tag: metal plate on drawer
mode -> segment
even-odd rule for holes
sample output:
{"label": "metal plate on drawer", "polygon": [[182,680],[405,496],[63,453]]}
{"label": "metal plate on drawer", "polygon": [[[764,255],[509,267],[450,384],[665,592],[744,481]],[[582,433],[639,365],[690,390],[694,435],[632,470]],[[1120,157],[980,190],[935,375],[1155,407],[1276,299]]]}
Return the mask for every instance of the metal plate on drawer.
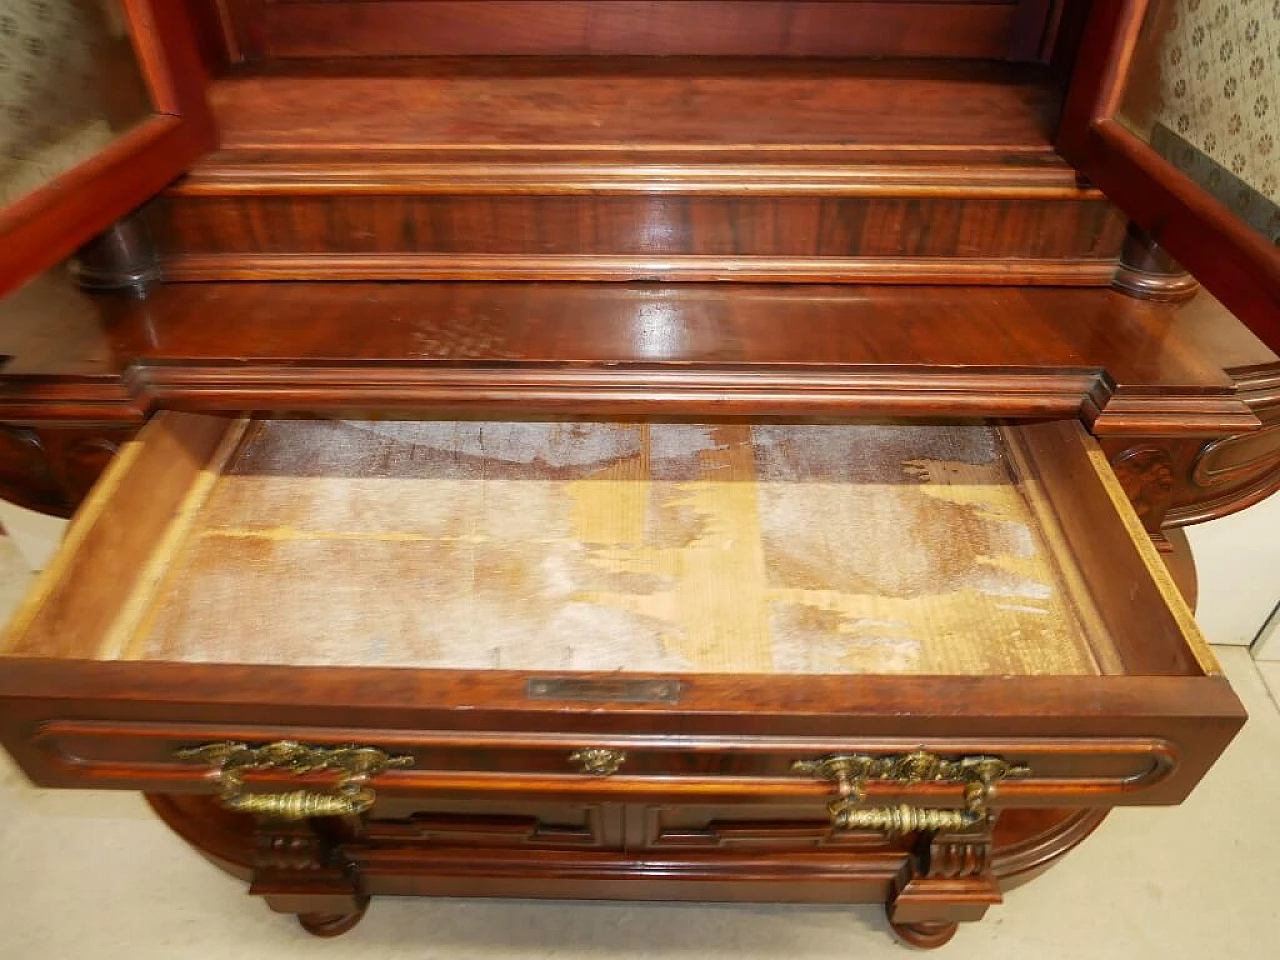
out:
{"label": "metal plate on drawer", "polygon": [[533,700],[560,700],[596,702],[663,703],[674,704],[679,702],[682,685],[679,680],[672,678],[624,678],[539,677],[529,679],[526,686],[526,696]]}

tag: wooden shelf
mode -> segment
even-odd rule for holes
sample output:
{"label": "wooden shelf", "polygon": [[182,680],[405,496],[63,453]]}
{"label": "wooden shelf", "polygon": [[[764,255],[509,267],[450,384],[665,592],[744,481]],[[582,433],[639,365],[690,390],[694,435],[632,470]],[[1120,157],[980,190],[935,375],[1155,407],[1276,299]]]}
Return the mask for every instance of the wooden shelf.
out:
{"label": "wooden shelf", "polygon": [[[348,408],[517,413],[852,416],[1084,417],[1096,431],[1195,435],[1249,431],[1259,426],[1226,374],[1197,349],[1192,331],[1206,322],[1234,322],[1207,296],[1183,305],[1144,303],[1104,291],[1036,288],[498,283],[243,283],[167,284],[145,303],[72,294],[47,281],[5,301],[0,350],[12,358],[0,372],[0,413],[6,420],[135,420],[156,405],[208,410]],[[992,342],[1002,344],[1000,365],[990,365]]]}
{"label": "wooden shelf", "polygon": [[225,77],[212,90],[224,146],[168,191],[157,211],[156,229],[170,278],[185,280],[601,280],[974,283],[1103,285],[1110,280],[1125,227],[1103,195],[1082,184],[1051,148],[1059,95],[1045,68],[978,61],[799,60],[776,58],[524,58],[385,59],[270,63]]}

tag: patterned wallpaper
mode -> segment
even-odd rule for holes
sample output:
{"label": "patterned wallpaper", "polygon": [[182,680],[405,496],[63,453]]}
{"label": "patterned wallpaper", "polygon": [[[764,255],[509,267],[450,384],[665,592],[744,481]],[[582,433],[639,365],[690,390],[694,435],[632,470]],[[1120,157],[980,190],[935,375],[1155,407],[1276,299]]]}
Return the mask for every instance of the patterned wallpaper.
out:
{"label": "patterned wallpaper", "polygon": [[117,131],[136,123],[150,112],[116,0],[0,0],[0,203],[8,203],[68,169],[111,142]]}
{"label": "patterned wallpaper", "polygon": [[1280,91],[1280,0],[1155,0],[1131,76],[1122,118],[1171,160],[1266,234],[1280,239]]}

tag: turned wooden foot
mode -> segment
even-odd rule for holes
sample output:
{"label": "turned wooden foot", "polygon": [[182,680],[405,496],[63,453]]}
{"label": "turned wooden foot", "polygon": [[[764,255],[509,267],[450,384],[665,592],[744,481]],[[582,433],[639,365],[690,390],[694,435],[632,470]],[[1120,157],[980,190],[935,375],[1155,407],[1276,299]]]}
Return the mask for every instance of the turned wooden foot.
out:
{"label": "turned wooden foot", "polygon": [[910,946],[922,949],[931,949],[939,947],[949,942],[957,931],[959,924],[955,922],[940,921],[936,922],[898,923],[890,921],[890,925],[897,937]]}
{"label": "turned wooden foot", "polygon": [[356,911],[338,914],[314,913],[297,914],[298,923],[309,933],[318,937],[337,937],[347,932],[356,926],[367,912],[368,901],[367,897]]}

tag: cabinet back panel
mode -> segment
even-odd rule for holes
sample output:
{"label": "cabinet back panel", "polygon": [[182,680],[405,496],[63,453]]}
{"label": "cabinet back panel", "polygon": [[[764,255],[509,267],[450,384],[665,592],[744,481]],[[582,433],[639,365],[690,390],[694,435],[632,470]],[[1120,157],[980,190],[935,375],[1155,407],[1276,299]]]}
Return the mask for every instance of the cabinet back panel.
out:
{"label": "cabinet back panel", "polygon": [[248,60],[359,56],[512,55],[892,56],[1040,59],[1045,37],[1058,15],[1056,0],[856,0],[852,2],[794,2],[695,0],[659,0],[655,2],[543,2],[455,2],[451,0],[363,0],[359,2],[236,0],[226,5],[234,53]]}

